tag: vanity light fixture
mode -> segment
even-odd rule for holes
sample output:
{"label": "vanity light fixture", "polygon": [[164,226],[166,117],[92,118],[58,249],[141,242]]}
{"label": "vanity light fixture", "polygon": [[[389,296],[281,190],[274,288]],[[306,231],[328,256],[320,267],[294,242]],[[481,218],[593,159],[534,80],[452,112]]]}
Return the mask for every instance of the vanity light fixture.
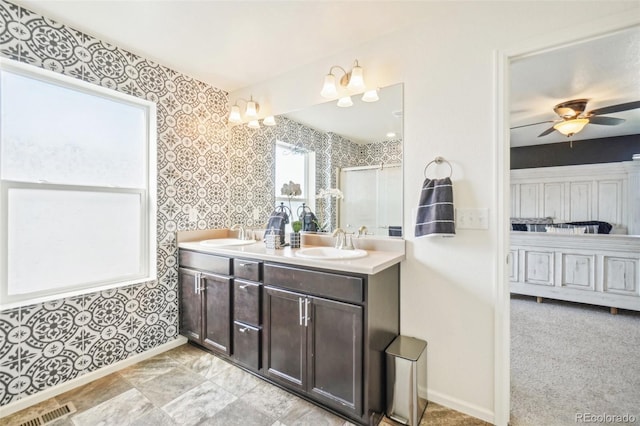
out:
{"label": "vanity light fixture", "polygon": [[[249,100],[241,98],[236,99],[235,104],[230,109],[230,113],[228,119],[229,123],[233,123],[237,124],[241,123],[245,120],[248,120],[248,127],[255,129],[260,128],[260,125],[258,121],[258,113],[260,110],[260,106],[251,96]],[[263,119],[263,124],[267,126],[273,126],[276,124],[274,116],[268,116]],[[241,113],[239,102],[244,102],[245,104],[244,114]]]}
{"label": "vanity light fixture", "polygon": [[[366,87],[363,76],[363,68],[359,66],[358,60],[355,60],[354,65],[350,71],[348,71],[342,67],[337,65],[330,67],[329,73],[325,75],[323,87],[320,93],[324,98],[335,98],[339,96],[338,88],[336,84],[336,77],[333,70],[340,70],[344,74],[339,81],[340,87],[344,88],[351,93],[357,93],[365,91]],[[377,89],[373,91],[368,91],[363,95],[362,100],[366,102],[374,102],[378,100]],[[352,102],[345,100],[351,96],[342,96],[338,102],[338,106],[345,107],[353,105]]]}
{"label": "vanity light fixture", "polygon": [[553,126],[555,129],[566,136],[570,137],[581,131],[590,121],[586,118],[577,118],[575,119],[565,120],[558,123]]}

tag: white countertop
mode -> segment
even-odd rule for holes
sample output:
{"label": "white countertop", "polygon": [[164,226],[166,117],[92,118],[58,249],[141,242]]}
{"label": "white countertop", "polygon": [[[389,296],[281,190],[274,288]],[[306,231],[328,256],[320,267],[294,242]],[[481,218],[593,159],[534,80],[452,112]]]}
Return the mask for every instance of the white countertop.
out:
{"label": "white countertop", "polygon": [[[266,249],[264,242],[258,241],[252,244],[239,246],[217,246],[213,247],[200,244],[200,241],[184,241],[177,244],[179,248],[206,253],[235,257],[255,259],[267,261],[346,272],[360,273],[373,275],[405,259],[405,252],[393,250],[373,250],[367,249],[367,256],[361,258],[346,260],[320,260],[297,257],[295,254],[298,249],[287,247],[276,250],[270,250]],[[323,245],[303,245],[302,248],[313,247]]]}

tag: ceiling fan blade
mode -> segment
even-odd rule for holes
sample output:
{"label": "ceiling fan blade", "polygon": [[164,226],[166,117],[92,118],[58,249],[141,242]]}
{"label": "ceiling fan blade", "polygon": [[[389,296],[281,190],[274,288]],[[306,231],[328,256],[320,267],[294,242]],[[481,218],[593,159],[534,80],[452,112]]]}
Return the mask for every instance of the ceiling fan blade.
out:
{"label": "ceiling fan blade", "polygon": [[511,130],[520,128],[532,126],[547,123],[552,123],[555,121],[551,120],[547,120],[547,121],[540,122],[527,124],[513,127],[510,128]]}
{"label": "ceiling fan blade", "polygon": [[538,137],[542,137],[547,135],[555,131],[555,128],[552,126],[540,134],[539,133]]}
{"label": "ceiling fan blade", "polygon": [[589,116],[589,121],[591,124],[604,125],[617,125],[622,123],[626,121],[626,120],[618,118],[611,117],[594,116],[590,117]]}
{"label": "ceiling fan blade", "polygon": [[596,109],[589,112],[588,115],[601,115],[613,113],[635,109],[640,108],[640,101],[632,101],[634,102],[629,102]]}

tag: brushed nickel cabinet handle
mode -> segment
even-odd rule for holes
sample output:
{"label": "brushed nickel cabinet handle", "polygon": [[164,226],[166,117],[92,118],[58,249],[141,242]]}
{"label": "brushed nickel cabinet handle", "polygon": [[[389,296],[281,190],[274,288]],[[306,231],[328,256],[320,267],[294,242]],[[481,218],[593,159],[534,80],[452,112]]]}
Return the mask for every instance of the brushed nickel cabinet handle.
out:
{"label": "brushed nickel cabinet handle", "polygon": [[303,299],[299,297],[299,325],[302,326],[303,324]]}
{"label": "brushed nickel cabinet handle", "polygon": [[244,328],[240,328],[239,331],[241,333],[245,333],[250,330],[246,327],[242,327]]}

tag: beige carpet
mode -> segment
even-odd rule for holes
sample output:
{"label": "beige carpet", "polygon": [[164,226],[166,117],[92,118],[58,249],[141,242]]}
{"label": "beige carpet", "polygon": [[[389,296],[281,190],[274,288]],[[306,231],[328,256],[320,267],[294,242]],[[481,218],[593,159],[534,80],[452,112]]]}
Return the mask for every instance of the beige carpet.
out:
{"label": "beige carpet", "polygon": [[557,301],[547,299],[541,304],[536,303],[535,298],[520,296],[512,296],[511,305],[511,426],[544,426],[587,424],[640,424],[640,312],[620,310],[618,315],[611,315],[608,308]]}

